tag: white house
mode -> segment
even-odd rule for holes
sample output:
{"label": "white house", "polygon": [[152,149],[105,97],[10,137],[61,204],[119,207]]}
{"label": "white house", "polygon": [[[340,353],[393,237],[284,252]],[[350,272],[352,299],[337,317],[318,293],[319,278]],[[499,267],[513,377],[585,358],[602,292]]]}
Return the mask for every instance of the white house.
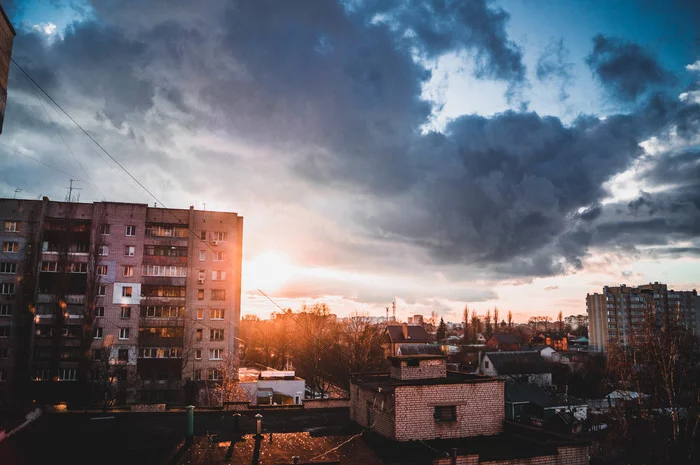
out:
{"label": "white house", "polygon": [[244,389],[251,405],[300,405],[303,401],[305,390],[305,383],[304,379],[296,377],[294,371],[262,370],[251,368],[239,368],[239,374],[240,386]]}

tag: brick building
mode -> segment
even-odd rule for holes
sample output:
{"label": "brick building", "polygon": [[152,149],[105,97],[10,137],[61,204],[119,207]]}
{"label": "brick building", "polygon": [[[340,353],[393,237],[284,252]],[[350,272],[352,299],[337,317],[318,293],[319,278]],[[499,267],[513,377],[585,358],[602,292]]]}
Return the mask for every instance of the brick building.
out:
{"label": "brick building", "polygon": [[160,402],[182,400],[185,381],[216,380],[221,376],[220,366],[225,355],[234,351],[240,306],[242,218],[235,213],[157,208],[141,204],[98,202],[91,204],[51,201],[46,197],[41,201],[0,199],[1,240],[2,244],[0,283],[0,333],[9,337],[0,338],[0,368],[5,379],[29,377],[34,396],[68,399],[83,376],[111,391],[117,391],[120,401]]}
{"label": "brick building", "polygon": [[490,351],[518,351],[520,348],[519,339],[515,334],[507,333],[494,333],[486,342],[486,348]]}
{"label": "brick building", "polygon": [[399,345],[426,345],[429,341],[429,337],[423,326],[415,325],[411,325],[404,323],[400,325],[388,325],[385,330],[384,342],[385,354],[386,357],[396,355]]}
{"label": "brick building", "polygon": [[350,397],[350,418],[369,430],[365,436],[374,447],[396,463],[469,464],[517,465],[522,464],[561,465],[582,465],[588,463],[588,447],[586,443],[563,436],[554,436],[547,432],[505,422],[504,381],[494,377],[447,371],[445,357],[437,346],[427,345],[399,346],[397,355],[389,357],[391,364],[390,373],[357,374],[351,378]]}
{"label": "brick building", "polygon": [[13,46],[13,42],[16,35],[16,32],[1,5],[0,6],[0,133],[2,132],[7,96],[7,89],[8,79],[11,62],[11,55]]}

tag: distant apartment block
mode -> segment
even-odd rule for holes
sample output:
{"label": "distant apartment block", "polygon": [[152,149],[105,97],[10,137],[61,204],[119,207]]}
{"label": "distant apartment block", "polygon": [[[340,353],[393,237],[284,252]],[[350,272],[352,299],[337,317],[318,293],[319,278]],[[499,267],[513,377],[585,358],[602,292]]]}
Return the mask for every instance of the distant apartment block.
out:
{"label": "distant apartment block", "polygon": [[699,308],[700,302],[696,290],[688,291],[669,290],[667,285],[656,282],[636,287],[622,285],[614,287],[605,286],[602,293],[588,294],[586,300],[589,323],[589,346],[592,351],[605,352],[611,343],[630,346],[640,339],[646,315],[652,309],[658,328],[662,323],[662,318],[672,314],[678,323],[697,335],[699,328],[697,318],[700,314]]}
{"label": "distant apartment block", "polygon": [[0,244],[0,383],[15,376],[29,376],[32,396],[70,397],[71,387],[87,376],[92,383],[108,384],[111,391],[118,391],[121,402],[162,402],[183,400],[184,384],[189,381],[193,384],[221,379],[221,361],[235,350],[240,308],[242,230],[243,219],[235,213],[150,207],[144,204],[97,202],[92,204],[51,201],[45,197],[42,201],[0,199]]}

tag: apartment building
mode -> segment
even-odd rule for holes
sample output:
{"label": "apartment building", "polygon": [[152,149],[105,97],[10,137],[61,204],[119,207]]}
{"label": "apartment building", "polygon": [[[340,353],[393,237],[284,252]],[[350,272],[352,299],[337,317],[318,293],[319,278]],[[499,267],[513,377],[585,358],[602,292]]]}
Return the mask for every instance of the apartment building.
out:
{"label": "apartment building", "polygon": [[72,389],[85,377],[109,391],[104,394],[123,402],[161,402],[182,400],[185,383],[220,379],[223,358],[235,351],[240,309],[242,218],[235,213],[149,207],[144,204],[98,202],[90,204],[51,201],[46,197],[41,201],[0,199],[1,242],[0,271],[0,379],[5,380],[28,373],[33,396],[70,398]]}
{"label": "apartment building", "polygon": [[589,346],[591,351],[606,352],[610,342],[627,346],[633,345],[641,338],[646,313],[651,309],[654,313],[657,327],[661,327],[664,317],[673,317],[675,321],[697,335],[699,328],[697,318],[700,314],[700,302],[696,290],[688,291],[669,290],[667,285],[656,282],[634,287],[623,285],[612,287],[605,286],[602,293],[588,294],[586,300],[589,323]]}

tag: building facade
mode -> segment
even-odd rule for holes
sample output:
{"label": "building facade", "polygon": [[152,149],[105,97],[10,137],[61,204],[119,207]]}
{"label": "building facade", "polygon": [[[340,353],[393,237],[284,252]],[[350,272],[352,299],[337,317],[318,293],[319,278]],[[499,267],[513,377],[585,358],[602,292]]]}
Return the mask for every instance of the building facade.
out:
{"label": "building facade", "polygon": [[8,79],[11,62],[11,55],[13,46],[13,42],[16,35],[16,32],[0,4],[0,133],[2,132],[7,96],[7,89]]}
{"label": "building facade", "polygon": [[125,402],[161,402],[182,400],[184,383],[220,379],[223,360],[235,351],[240,309],[242,218],[235,213],[148,207],[144,204],[101,202],[90,204],[51,201],[46,197],[41,201],[0,199],[0,210],[2,253],[0,257],[0,335],[1,368],[5,379],[30,375],[33,396],[70,397],[71,385],[83,381],[101,384],[106,397]]}
{"label": "building facade", "polygon": [[586,300],[589,323],[589,346],[591,351],[605,352],[611,343],[632,347],[641,338],[646,315],[653,313],[657,327],[661,327],[666,317],[672,317],[675,323],[679,324],[698,336],[698,328],[697,318],[700,313],[698,307],[700,303],[696,290],[688,291],[669,290],[667,285],[656,282],[636,287],[622,285],[614,287],[605,286],[602,293],[588,294]]}

